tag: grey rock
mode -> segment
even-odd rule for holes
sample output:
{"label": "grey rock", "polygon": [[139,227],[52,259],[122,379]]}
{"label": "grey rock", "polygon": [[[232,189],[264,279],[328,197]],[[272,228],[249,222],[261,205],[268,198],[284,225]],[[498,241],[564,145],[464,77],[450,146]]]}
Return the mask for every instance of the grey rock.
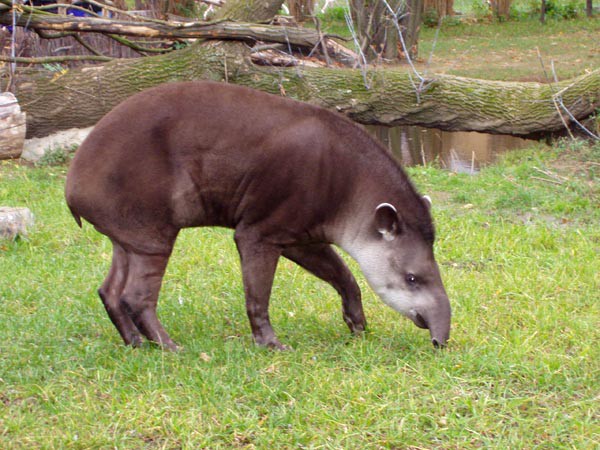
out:
{"label": "grey rock", "polygon": [[22,207],[0,207],[0,239],[14,240],[18,236],[26,237],[29,229],[34,225],[34,217],[32,213],[28,208]]}

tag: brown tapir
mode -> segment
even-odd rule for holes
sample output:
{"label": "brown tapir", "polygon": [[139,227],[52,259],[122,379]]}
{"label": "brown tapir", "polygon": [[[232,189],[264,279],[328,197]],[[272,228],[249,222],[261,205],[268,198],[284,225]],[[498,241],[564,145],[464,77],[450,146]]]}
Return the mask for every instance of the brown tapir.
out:
{"label": "brown tapir", "polygon": [[283,349],[269,322],[268,303],[278,258],[283,255],[332,285],[342,297],[343,318],[353,333],[363,331],[366,325],[359,287],[350,271],[330,244],[338,245],[356,259],[370,285],[383,301],[412,320],[419,327],[429,329],[434,347],[445,345],[449,337],[451,309],[433,253],[434,232],[428,200],[419,195],[397,162],[365,131],[337,113],[303,103],[238,86],[209,82],[163,84],[132,96],[108,113],[96,126],[75,154],[66,181],[66,202],[80,226],[82,216],[113,242],[112,266],[99,292],[107,312],[126,344],[139,345],[143,336],[169,349],[177,348],[158,320],[156,312],[158,294],[165,269],[179,230],[186,227],[220,226],[233,228],[241,262],[247,312],[256,343]]}

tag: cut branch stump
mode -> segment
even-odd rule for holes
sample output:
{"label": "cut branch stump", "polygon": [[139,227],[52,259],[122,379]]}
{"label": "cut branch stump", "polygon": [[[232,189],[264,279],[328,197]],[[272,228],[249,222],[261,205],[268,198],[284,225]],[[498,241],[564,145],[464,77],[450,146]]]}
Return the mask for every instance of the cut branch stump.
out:
{"label": "cut branch stump", "polygon": [[21,110],[17,100],[11,92],[0,93],[0,159],[16,158],[21,155],[23,148],[26,131],[26,126],[25,121],[26,115]]}

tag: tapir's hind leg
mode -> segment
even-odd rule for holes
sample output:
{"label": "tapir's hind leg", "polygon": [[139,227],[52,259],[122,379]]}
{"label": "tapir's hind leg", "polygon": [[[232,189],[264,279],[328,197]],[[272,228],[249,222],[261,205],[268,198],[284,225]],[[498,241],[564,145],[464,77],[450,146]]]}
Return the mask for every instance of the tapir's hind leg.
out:
{"label": "tapir's hind leg", "polygon": [[128,276],[121,297],[121,301],[125,306],[132,321],[146,338],[170,350],[177,350],[177,346],[171,339],[157,318],[156,311],[158,296],[169,255],[150,255],[127,252],[128,266]]}
{"label": "tapir's hind leg", "polygon": [[127,310],[121,300],[121,296],[128,274],[128,261],[127,254],[123,248],[115,242],[113,242],[113,253],[112,264],[107,277],[98,291],[100,297],[111,320],[127,345],[138,346],[141,344],[142,340],[137,328],[131,319]]}
{"label": "tapir's hind leg", "polygon": [[327,243],[287,248],[283,251],[282,255],[298,264],[302,267],[333,286],[342,298],[342,310],[344,320],[353,333],[364,331],[366,327],[366,321],[363,310],[360,289],[354,277],[340,256]]}

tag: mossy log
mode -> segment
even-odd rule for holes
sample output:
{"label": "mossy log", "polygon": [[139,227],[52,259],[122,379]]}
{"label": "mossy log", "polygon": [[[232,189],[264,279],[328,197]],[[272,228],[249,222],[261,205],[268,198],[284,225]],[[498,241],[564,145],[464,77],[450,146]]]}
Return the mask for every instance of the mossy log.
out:
{"label": "mossy log", "polygon": [[165,82],[207,79],[245,85],[269,92],[294,98],[334,109],[363,124],[404,125],[418,125],[452,131],[474,131],[525,136],[556,132],[564,128],[563,120],[571,121],[555,100],[560,100],[574,117],[581,121],[592,115],[600,106],[600,70],[566,81],[551,85],[531,82],[507,82],[478,80],[445,75],[429,75],[418,96],[413,84],[415,76],[404,69],[380,69],[367,73],[369,88],[365,87],[363,75],[360,70],[329,68],[289,68],[259,67],[252,64],[248,49],[243,45],[221,42],[208,45],[195,45],[169,54],[131,60],[118,60],[98,66],[70,70],[49,80],[44,78],[29,81],[18,86],[17,95],[22,108],[27,114],[28,137],[41,136],[60,129],[92,125],[119,102],[140,90]]}

